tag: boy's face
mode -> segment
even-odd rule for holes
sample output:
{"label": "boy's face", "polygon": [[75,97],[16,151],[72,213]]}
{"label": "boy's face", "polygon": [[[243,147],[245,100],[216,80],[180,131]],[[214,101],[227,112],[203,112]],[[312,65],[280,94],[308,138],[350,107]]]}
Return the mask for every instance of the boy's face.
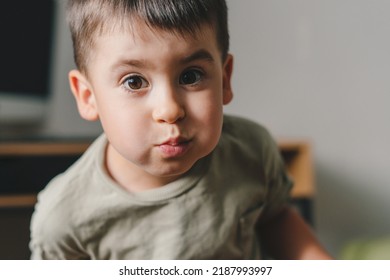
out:
{"label": "boy's face", "polygon": [[107,169],[114,179],[126,188],[134,190],[156,187],[173,181],[188,171],[196,161],[210,153],[215,147],[220,137],[223,117],[223,106],[231,101],[232,95],[230,81],[232,69],[232,58],[230,54],[225,62],[221,61],[221,53],[218,47],[214,30],[206,24],[196,36],[183,37],[169,32],[152,30],[142,23],[138,23],[133,32],[116,32],[97,38],[88,65],[88,78],[75,70],[70,72],[69,76],[72,90],[76,98],[81,115],[88,120],[100,119],[101,123],[109,141],[106,160]]}

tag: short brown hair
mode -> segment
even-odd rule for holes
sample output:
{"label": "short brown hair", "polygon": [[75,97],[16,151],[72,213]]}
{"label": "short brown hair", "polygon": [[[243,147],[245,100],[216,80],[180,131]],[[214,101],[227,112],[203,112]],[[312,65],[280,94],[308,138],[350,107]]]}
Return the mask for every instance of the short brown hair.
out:
{"label": "short brown hair", "polygon": [[124,27],[125,20],[142,19],[149,27],[177,32],[181,34],[194,33],[200,29],[201,24],[206,23],[214,26],[216,30],[217,41],[222,54],[222,59],[225,60],[229,47],[229,40],[227,16],[227,6],[225,0],[68,0],[67,18],[72,36],[75,62],[77,66],[82,72],[86,72],[87,56],[87,50],[93,47],[94,39],[96,35],[102,35],[118,25]]}

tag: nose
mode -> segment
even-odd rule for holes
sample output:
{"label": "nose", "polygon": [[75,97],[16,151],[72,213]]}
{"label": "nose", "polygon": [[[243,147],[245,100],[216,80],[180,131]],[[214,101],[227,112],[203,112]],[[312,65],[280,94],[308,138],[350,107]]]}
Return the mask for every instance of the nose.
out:
{"label": "nose", "polygon": [[172,124],[177,122],[181,120],[185,117],[185,110],[182,101],[175,90],[171,88],[166,88],[158,93],[157,92],[157,96],[153,112],[153,117],[156,122],[163,123],[168,123]]}

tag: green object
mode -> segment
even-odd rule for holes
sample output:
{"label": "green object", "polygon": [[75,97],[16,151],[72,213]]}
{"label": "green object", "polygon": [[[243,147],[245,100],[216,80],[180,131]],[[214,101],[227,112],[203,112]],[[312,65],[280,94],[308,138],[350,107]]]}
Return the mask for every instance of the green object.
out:
{"label": "green object", "polygon": [[390,236],[386,237],[374,239],[357,239],[350,242],[344,247],[341,253],[341,259],[348,260],[390,260]]}

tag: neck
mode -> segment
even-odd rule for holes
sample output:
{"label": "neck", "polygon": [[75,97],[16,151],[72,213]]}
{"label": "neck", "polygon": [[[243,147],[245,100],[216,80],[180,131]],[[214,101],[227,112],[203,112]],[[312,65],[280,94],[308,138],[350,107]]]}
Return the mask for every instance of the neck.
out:
{"label": "neck", "polygon": [[167,184],[179,178],[179,175],[175,176],[163,177],[155,176],[147,172],[140,167],[131,162],[126,159],[120,154],[109,144],[108,145],[106,150],[105,161],[105,166],[108,173],[111,178],[119,185],[126,190],[130,192],[140,192],[153,189],[158,188]]}

